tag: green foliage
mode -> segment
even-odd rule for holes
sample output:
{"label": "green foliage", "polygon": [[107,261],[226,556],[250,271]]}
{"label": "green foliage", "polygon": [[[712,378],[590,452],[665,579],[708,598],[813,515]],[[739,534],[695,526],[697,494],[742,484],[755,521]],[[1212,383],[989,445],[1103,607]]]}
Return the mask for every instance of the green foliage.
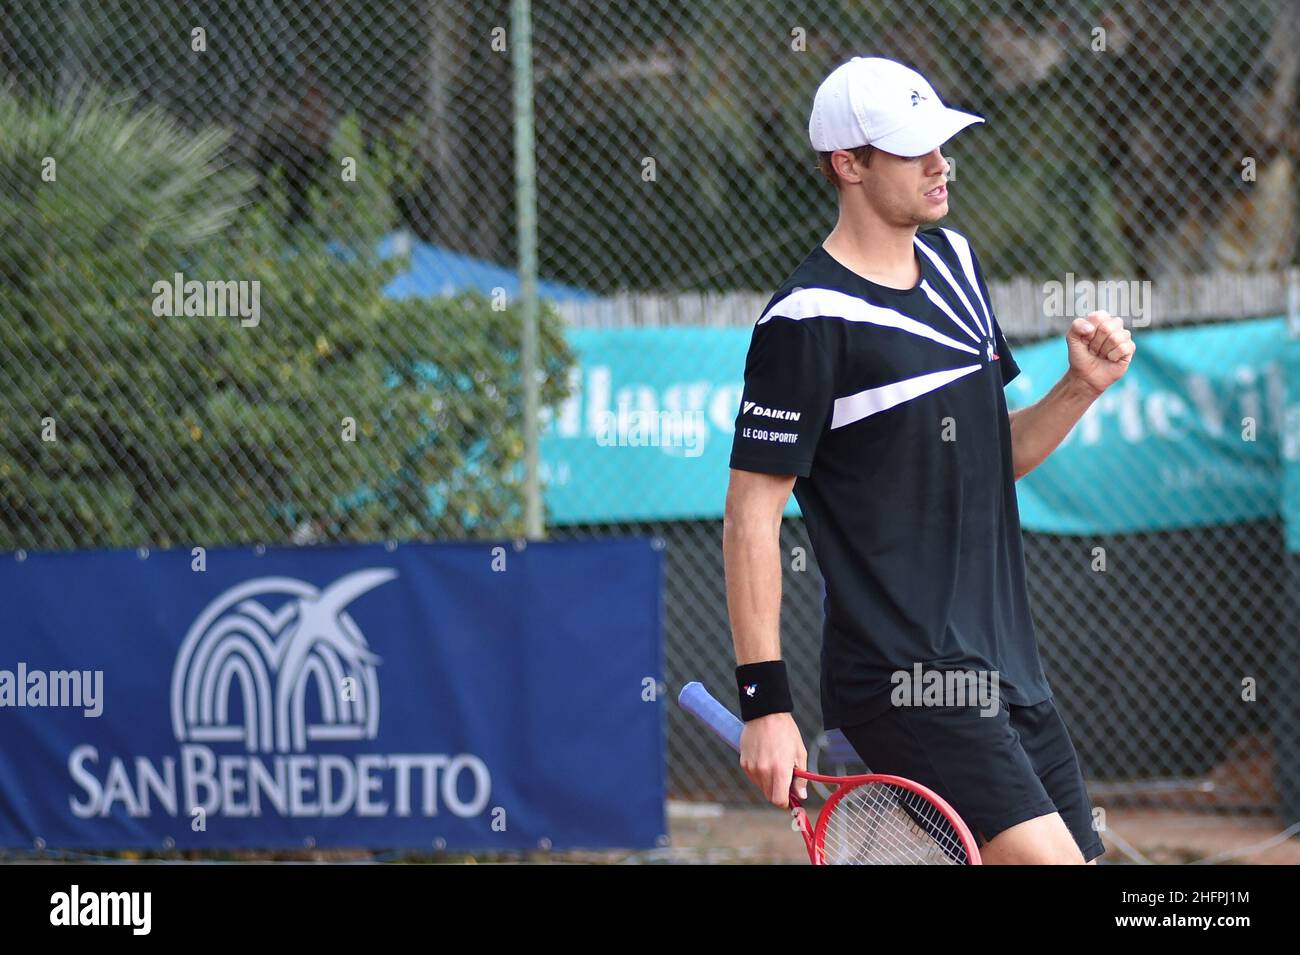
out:
{"label": "green foliage", "polygon": [[[326,173],[310,192],[310,218],[287,228],[286,184],[278,173],[254,196],[255,177],[225,164],[220,131],[186,132],[163,114],[89,96],[76,105],[31,103],[0,94],[0,310],[4,314],[0,401],[0,548],[172,545],[515,534],[522,530],[519,317],[516,307],[496,309],[482,295],[391,302],[381,292],[403,262],[378,257],[377,241],[397,224],[389,189],[403,172],[405,157],[363,142],[355,119],[340,124]],[[258,315],[165,314],[175,272],[186,281],[256,282]],[[570,358],[553,311],[542,310],[543,405],[563,399]],[[41,181],[42,159],[55,158],[55,181]],[[355,182],[340,175],[346,157],[356,161]]]}
{"label": "green foliage", "polygon": [[[1020,0],[1003,3],[933,0],[896,4],[838,0],[792,6],[775,0],[715,0],[707,4],[640,3],[617,23],[616,37],[627,37],[627,51],[607,41],[605,17],[595,0],[533,7],[534,41],[539,50],[582,46],[575,61],[666,64],[622,79],[607,69],[577,97],[571,70],[546,70],[538,79],[537,96],[542,272],[573,279],[599,291],[771,289],[824,237],[837,216],[835,193],[816,172],[806,129],[814,93],[829,70],[854,55],[891,57],[917,67],[949,104],[987,119],[954,137],[943,152],[958,162],[947,225],[971,235],[988,277],[1158,273],[1167,266],[1169,243],[1192,245],[1178,260],[1214,262],[1213,230],[1192,228],[1187,239],[1172,238],[1188,223],[1213,222],[1240,184],[1233,175],[1242,156],[1264,152],[1268,136],[1253,127],[1272,84],[1266,53],[1270,30],[1286,31],[1276,5],[1263,0],[1226,4],[1105,4],[1095,0]],[[1110,29],[1107,52],[1093,50],[1093,30],[1103,23]],[[655,160],[656,181],[642,181],[640,162]]]}

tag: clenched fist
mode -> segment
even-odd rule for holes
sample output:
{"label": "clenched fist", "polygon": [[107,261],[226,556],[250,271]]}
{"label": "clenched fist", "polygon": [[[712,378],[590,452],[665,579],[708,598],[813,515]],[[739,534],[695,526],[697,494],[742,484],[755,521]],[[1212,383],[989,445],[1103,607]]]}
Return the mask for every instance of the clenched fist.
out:
{"label": "clenched fist", "polygon": [[1072,323],[1066,335],[1068,347],[1070,375],[1085,383],[1099,394],[1125,374],[1136,349],[1130,331],[1123,326],[1123,319],[1112,316],[1107,311],[1094,311]]}

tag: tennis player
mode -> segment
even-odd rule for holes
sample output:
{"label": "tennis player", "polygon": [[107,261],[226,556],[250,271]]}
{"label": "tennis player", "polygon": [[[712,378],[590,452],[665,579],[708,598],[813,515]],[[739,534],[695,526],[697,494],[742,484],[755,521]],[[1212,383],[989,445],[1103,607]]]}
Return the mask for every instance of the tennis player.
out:
{"label": "tennis player", "polygon": [[[781,590],[780,520],[793,489],[826,584],[820,698],[826,728],[840,728],[872,771],[913,778],[946,799],[976,834],[985,863],[1085,863],[1103,854],[1076,754],[1041,667],[1028,603],[1015,482],[1051,454],[1093,401],[1126,372],[1136,348],[1121,320],[1099,311],[1074,320],[1067,331],[1068,370],[1038,403],[1010,414],[1002,390],[1020,371],[992,312],[987,286],[969,239],[937,224],[948,213],[948,166],[939,147],[979,117],[945,107],[922,75],[890,59],[856,57],[833,71],[816,92],[808,133],[822,172],[838,189],[839,221],[784,282],[757,321],[749,347],[731,457],[723,545],[743,731],[741,766],[773,803],[786,808],[794,767],[806,768],[806,751],[794,719],[779,634]],[[993,705],[949,696],[921,704],[900,685],[930,672],[984,680]]]}

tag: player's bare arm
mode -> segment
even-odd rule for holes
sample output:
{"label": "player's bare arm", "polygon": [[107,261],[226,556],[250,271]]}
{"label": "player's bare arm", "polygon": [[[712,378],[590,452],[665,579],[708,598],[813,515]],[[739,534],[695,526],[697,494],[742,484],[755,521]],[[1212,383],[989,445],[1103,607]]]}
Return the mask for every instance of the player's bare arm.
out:
{"label": "player's bare arm", "polygon": [[[777,475],[731,469],[724,514],[723,549],[728,607],[738,666],[780,659],[779,619],[781,599],[781,568],[779,538],[781,518],[795,481],[795,475]],[[806,769],[806,751],[797,725],[789,712],[769,714],[746,722],[741,745],[741,767],[773,804],[786,809],[794,768]],[[806,783],[799,781],[798,796],[806,799]]]}
{"label": "player's bare arm", "polygon": [[1031,406],[1009,413],[1013,452],[1013,467],[1017,480],[1035,468],[1052,453],[1091,405],[1104,391],[1125,374],[1136,350],[1130,331],[1123,327],[1123,320],[1104,311],[1097,311],[1073,322],[1066,335],[1069,358],[1069,369],[1044,397]]}

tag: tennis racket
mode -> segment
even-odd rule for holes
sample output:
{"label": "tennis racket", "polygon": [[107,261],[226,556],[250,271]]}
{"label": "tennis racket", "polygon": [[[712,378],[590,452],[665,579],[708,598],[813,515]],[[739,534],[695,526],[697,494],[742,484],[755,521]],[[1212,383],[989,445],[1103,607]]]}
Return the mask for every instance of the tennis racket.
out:
{"label": "tennis racket", "polygon": [[[792,790],[790,796],[792,817],[805,842],[811,862],[815,865],[877,864],[914,864],[979,865],[981,860],[973,835],[951,806],[927,787],[897,776],[874,774],[834,777],[794,769],[795,776],[834,787],[814,825]],[[743,723],[697,682],[686,683],[679,695],[679,705],[703,721],[709,728],[739,753]]]}

